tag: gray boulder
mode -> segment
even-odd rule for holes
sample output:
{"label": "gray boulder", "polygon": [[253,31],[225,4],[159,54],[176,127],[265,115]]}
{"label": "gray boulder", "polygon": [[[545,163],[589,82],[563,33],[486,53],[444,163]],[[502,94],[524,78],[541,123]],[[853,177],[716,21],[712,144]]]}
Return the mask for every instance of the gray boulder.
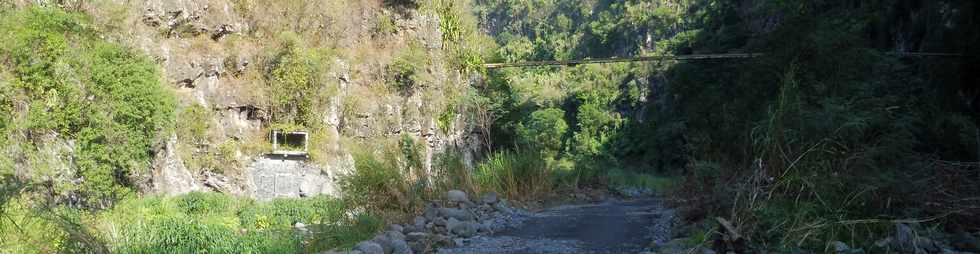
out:
{"label": "gray boulder", "polygon": [[392,252],[392,241],[387,236],[383,235],[379,235],[374,237],[371,241],[379,245],[382,249],[383,253],[384,253],[388,254]]}
{"label": "gray boulder", "polygon": [[416,232],[420,232],[424,230],[424,228],[420,228],[415,226],[416,225],[406,225],[404,228],[403,233],[407,234],[408,233]]}
{"label": "gray boulder", "polygon": [[891,240],[882,240],[882,242],[887,242],[891,249],[903,253],[938,253],[942,251],[942,247],[940,243],[929,238],[923,236],[910,225],[902,223],[898,223],[896,227],[894,236],[889,239]]}
{"label": "gray boulder", "polygon": [[980,252],[980,239],[975,236],[965,232],[961,232],[956,234],[951,237],[951,243],[955,249],[962,251],[975,252]]}
{"label": "gray boulder", "polygon": [[380,245],[385,253],[404,254],[411,254],[413,253],[411,249],[405,240],[405,236],[401,232],[393,231],[387,231],[381,235],[375,237],[372,241]]}
{"label": "gray boulder", "polygon": [[928,253],[937,253],[941,251],[942,250],[941,245],[940,243],[936,241],[929,238],[923,237],[917,237],[915,240],[916,245],[919,249],[924,251]]}
{"label": "gray boulder", "polygon": [[942,254],[977,254],[973,252],[966,252],[956,251],[948,249],[943,249],[941,253]]}
{"label": "gray boulder", "polygon": [[687,242],[685,238],[678,238],[680,239],[675,239],[665,243],[656,245],[653,249],[653,252],[663,254],[674,254],[687,253],[687,252],[691,246]]}
{"label": "gray boulder", "polygon": [[423,212],[423,216],[425,220],[431,221],[435,219],[435,218],[439,216],[439,208],[434,206],[428,206]]}
{"label": "gray boulder", "polygon": [[451,218],[454,218],[458,220],[465,221],[474,220],[474,215],[470,212],[466,210],[453,208],[440,208],[439,211],[440,216]]}
{"label": "gray boulder", "polygon": [[364,254],[385,254],[385,252],[381,245],[372,241],[364,241],[360,243],[354,248],[354,250],[359,251]]}
{"label": "gray boulder", "polygon": [[911,227],[905,224],[896,224],[896,229],[894,236],[891,241],[891,247],[895,250],[902,252],[909,253],[916,253],[916,249],[915,242],[917,235]]}
{"label": "gray boulder", "polygon": [[458,207],[462,209],[469,209],[476,208],[477,205],[474,203],[470,201],[466,201],[464,202],[458,202]]}
{"label": "gray boulder", "polygon": [[491,220],[486,220],[481,222],[477,225],[479,225],[478,229],[478,233],[492,233],[493,231],[493,221]]}
{"label": "gray boulder", "polygon": [[512,210],[507,204],[504,200],[501,200],[493,206],[498,211],[505,214],[513,214],[513,212]]}
{"label": "gray boulder", "polygon": [[333,250],[329,250],[331,251],[324,252],[320,254],[363,254],[362,252],[357,250],[343,251],[344,252]]}
{"label": "gray boulder", "polygon": [[398,224],[391,224],[393,225],[389,225],[389,230],[399,232],[404,232],[404,227]]}
{"label": "gray boulder", "polygon": [[471,221],[462,221],[464,222],[453,223],[449,228],[450,232],[458,236],[467,238],[472,237],[477,233],[479,228],[479,224]]}
{"label": "gray boulder", "polygon": [[875,241],[874,245],[877,247],[882,248],[886,248],[892,245],[890,244],[894,241],[892,237],[886,237],[886,238]]}
{"label": "gray boulder", "polygon": [[392,250],[391,254],[414,254],[414,251],[412,249],[404,239],[392,239],[391,242]]}
{"label": "gray boulder", "polygon": [[385,236],[391,239],[396,239],[403,240],[405,239],[405,235],[401,232],[399,231],[389,230],[384,233],[384,237]]}
{"label": "gray boulder", "polygon": [[411,242],[420,242],[429,241],[430,235],[430,234],[422,232],[411,232],[413,233],[408,233],[406,236],[406,241]]}
{"label": "gray boulder", "polygon": [[434,221],[433,219],[433,224],[437,226],[446,226],[447,224],[447,220],[442,217],[437,217]]}
{"label": "gray boulder", "polygon": [[851,249],[850,248],[846,243],[845,243],[838,241],[833,241],[829,243],[831,244],[830,245],[835,251],[839,253],[844,252]]}
{"label": "gray boulder", "polygon": [[469,202],[469,200],[467,197],[466,193],[459,190],[449,190],[447,194],[447,199],[452,202],[457,202],[461,203],[465,202]]}
{"label": "gray boulder", "polygon": [[433,249],[432,243],[428,242],[408,242],[408,244],[413,252],[416,253],[431,253]]}
{"label": "gray boulder", "polygon": [[838,241],[832,241],[834,242],[830,242],[830,246],[834,249],[835,253],[840,254],[863,254],[866,252],[862,249],[853,249],[846,244],[842,242]]}
{"label": "gray boulder", "polygon": [[414,226],[421,228],[423,228],[427,222],[426,218],[420,216],[416,216],[414,219]]}
{"label": "gray boulder", "polygon": [[480,201],[481,201],[482,204],[493,204],[497,203],[498,199],[497,194],[494,192],[488,192],[483,195]]}

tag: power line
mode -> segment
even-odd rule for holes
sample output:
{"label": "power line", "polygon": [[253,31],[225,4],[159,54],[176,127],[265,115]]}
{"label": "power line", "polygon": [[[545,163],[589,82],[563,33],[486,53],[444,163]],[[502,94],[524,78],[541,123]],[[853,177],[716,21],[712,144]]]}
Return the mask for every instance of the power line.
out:
{"label": "power line", "polygon": [[[622,58],[595,58],[571,60],[528,61],[523,62],[503,63],[490,63],[482,65],[484,68],[491,69],[543,66],[566,66],[582,64],[595,64],[625,62],[636,62],[653,61],[674,60],[683,61],[700,60],[723,59],[739,59],[759,57],[765,55],[762,53],[726,53],[724,54],[698,54],[665,56],[650,56]],[[892,56],[906,57],[962,57],[962,54],[948,53],[901,52],[885,53]]]}
{"label": "power line", "polygon": [[730,53],[728,54],[698,54],[670,56],[652,56],[621,58],[596,58],[572,60],[529,61],[524,62],[504,63],[495,63],[483,64],[486,69],[493,69],[519,67],[545,66],[571,65],[628,62],[656,61],[669,60],[695,60],[718,59],[743,58],[750,58],[762,55],[758,53]]}

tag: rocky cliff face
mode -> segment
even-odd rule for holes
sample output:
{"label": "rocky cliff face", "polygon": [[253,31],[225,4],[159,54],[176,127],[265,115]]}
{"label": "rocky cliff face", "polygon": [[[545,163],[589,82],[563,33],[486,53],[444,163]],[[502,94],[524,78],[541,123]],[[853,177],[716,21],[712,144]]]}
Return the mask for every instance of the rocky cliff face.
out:
{"label": "rocky cliff face", "polygon": [[[316,1],[215,0],[197,1],[125,1],[118,0],[80,5],[76,7],[92,15],[96,24],[104,28],[106,37],[138,49],[156,60],[164,71],[165,79],[179,99],[181,108],[203,107],[203,138],[189,139],[179,131],[161,144],[152,173],[152,182],[146,190],[160,193],[177,194],[195,190],[207,190],[259,197],[296,197],[317,194],[338,194],[337,177],[353,169],[353,161],[344,140],[380,140],[405,134],[425,143],[426,167],[430,167],[433,155],[450,148],[478,153],[475,135],[458,114],[444,114],[453,107],[448,99],[469,88],[462,75],[447,66],[438,15],[432,12],[387,8],[380,0]],[[269,85],[271,69],[277,64],[277,50],[283,46],[277,39],[290,34],[309,47],[331,52],[325,61],[328,66],[316,75],[312,85],[332,88],[321,94],[309,94],[323,97],[324,104],[314,105],[319,124],[326,127],[315,130],[312,146],[327,151],[308,161],[283,160],[264,156],[272,123],[272,98],[282,93],[297,92],[277,90]],[[427,61],[416,63],[421,71],[417,84],[405,90],[392,89],[393,78],[389,66],[401,53],[408,50],[419,50]],[[196,120],[178,117],[177,122]],[[207,164],[198,158],[212,158]]]}

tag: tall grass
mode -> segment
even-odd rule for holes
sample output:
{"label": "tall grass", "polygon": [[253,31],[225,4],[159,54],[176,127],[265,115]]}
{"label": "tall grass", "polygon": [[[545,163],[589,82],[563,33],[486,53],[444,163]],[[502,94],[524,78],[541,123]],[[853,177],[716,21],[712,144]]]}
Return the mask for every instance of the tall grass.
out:
{"label": "tall grass", "polygon": [[354,206],[379,213],[386,219],[395,220],[406,217],[421,209],[424,200],[428,200],[433,194],[432,183],[436,176],[429,171],[424,162],[425,150],[423,143],[408,135],[402,135],[401,137],[367,143],[350,142],[347,146],[352,152],[355,163],[355,170],[350,174],[343,177],[341,181],[341,187],[344,192],[344,200]]}
{"label": "tall grass", "polygon": [[[709,134],[706,142],[692,141],[692,146],[705,151],[692,156],[682,194],[698,212],[686,214],[690,217],[722,216],[729,219],[761,248],[786,250],[793,248],[820,249],[826,247],[828,241],[838,240],[870,250],[880,250],[871,243],[891,234],[893,225],[899,222],[921,221],[951,228],[976,228],[976,209],[966,208],[949,200],[961,200],[977,193],[976,184],[964,184],[943,180],[947,175],[968,176],[957,172],[976,168],[974,154],[976,124],[961,120],[966,116],[941,108],[942,93],[929,92],[931,85],[900,75],[878,75],[868,77],[863,73],[814,79],[813,73],[832,66],[813,64],[797,64],[798,59],[768,59],[789,63],[776,79],[781,81],[772,92],[773,99],[765,104],[770,108],[767,114],[760,114],[741,135],[742,141],[732,143],[739,151],[710,151],[713,143],[730,134],[703,126],[689,132]],[[883,73],[893,73],[901,69],[887,57],[847,54],[858,61],[848,63]],[[848,83],[832,93],[815,95],[811,83]],[[961,165],[951,171],[943,171],[943,165]]]}
{"label": "tall grass", "polygon": [[561,178],[559,172],[540,153],[506,150],[492,154],[472,166],[467,166],[461,153],[450,149],[435,155],[431,165],[431,170],[426,170],[422,161],[424,157],[423,148],[410,138],[403,137],[399,140],[392,140],[370,144],[353,144],[355,163],[355,171],[342,180],[342,187],[345,193],[344,199],[355,206],[382,214],[388,219],[403,218],[421,210],[425,201],[438,200],[444,198],[445,191],[455,189],[477,194],[488,192],[495,192],[509,199],[523,201],[540,198],[552,192]]}
{"label": "tall grass", "polygon": [[[191,193],[180,196],[170,197],[152,196],[123,200],[110,210],[91,212],[62,207],[38,207],[22,197],[5,205],[6,213],[0,223],[0,252],[26,253],[83,252],[139,253],[314,253],[330,249],[349,247],[358,242],[372,237],[383,225],[380,220],[367,213],[353,211],[343,201],[326,197],[276,200],[261,202],[246,198],[237,198],[218,193]],[[294,228],[296,222],[307,224],[308,233]]]}
{"label": "tall grass", "polygon": [[[408,192],[410,183],[405,177],[409,174],[400,168],[398,158],[393,156],[382,156],[362,151],[354,153],[355,165],[355,172],[343,178],[341,184],[345,194],[344,198],[353,204],[371,210],[410,210],[411,201]],[[391,155],[394,153],[386,153]]]}
{"label": "tall grass", "polygon": [[475,182],[484,190],[497,192],[511,199],[524,200],[531,198],[540,197],[550,192],[554,186],[554,171],[549,169],[547,162],[541,158],[539,154],[519,151],[503,151],[492,154],[482,163],[477,166],[474,174]]}

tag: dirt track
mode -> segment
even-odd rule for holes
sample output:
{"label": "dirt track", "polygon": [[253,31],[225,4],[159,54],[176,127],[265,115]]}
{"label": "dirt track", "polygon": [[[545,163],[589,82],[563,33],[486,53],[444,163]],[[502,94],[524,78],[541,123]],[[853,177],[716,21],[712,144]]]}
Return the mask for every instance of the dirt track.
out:
{"label": "dirt track", "polygon": [[532,215],[521,227],[501,231],[492,235],[473,238],[461,247],[441,250],[438,253],[526,253],[530,254],[545,253],[640,253],[653,241],[662,242],[670,239],[670,226],[674,218],[674,211],[664,207],[659,199],[644,199],[632,201],[608,201],[596,204],[558,206]]}

